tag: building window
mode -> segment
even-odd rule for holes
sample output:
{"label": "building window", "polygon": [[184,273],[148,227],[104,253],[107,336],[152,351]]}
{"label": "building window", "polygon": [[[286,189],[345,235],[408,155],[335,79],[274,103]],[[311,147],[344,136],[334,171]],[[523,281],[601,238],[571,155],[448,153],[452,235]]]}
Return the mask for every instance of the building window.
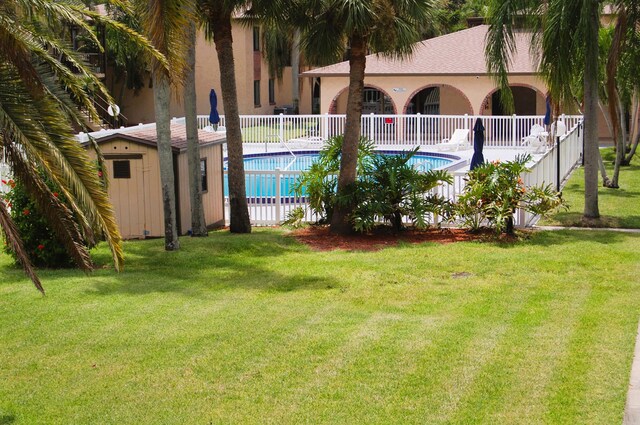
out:
{"label": "building window", "polygon": [[275,100],[275,80],[272,78],[270,78],[268,83],[269,83],[268,89],[269,95],[269,103],[272,104],[272,105],[276,103]]}
{"label": "building window", "polygon": [[206,192],[208,190],[207,177],[207,163],[206,158],[200,160],[201,178],[201,188],[202,192]]}
{"label": "building window", "polygon": [[131,179],[130,164],[130,160],[113,160],[113,179]]}
{"label": "building window", "polygon": [[255,80],[254,83],[254,106],[259,107],[261,106],[260,95],[260,80]]}
{"label": "building window", "polygon": [[260,28],[256,26],[254,27],[253,28],[253,51],[257,52],[260,51]]}

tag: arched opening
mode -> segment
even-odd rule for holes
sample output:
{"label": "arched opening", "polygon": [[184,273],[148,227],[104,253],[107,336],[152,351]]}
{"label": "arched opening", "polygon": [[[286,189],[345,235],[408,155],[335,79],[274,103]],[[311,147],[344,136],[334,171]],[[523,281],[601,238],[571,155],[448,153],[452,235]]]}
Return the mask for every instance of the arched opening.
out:
{"label": "arched opening", "polygon": [[313,78],[312,83],[312,103],[311,108],[312,114],[320,114],[321,100],[321,85],[320,78]]}
{"label": "arched opening", "polygon": [[463,92],[452,86],[444,84],[424,86],[413,93],[406,104],[404,109],[406,114],[421,114],[421,118],[409,119],[404,129],[404,138],[409,141],[424,140],[439,140],[449,136],[454,129],[447,126],[443,127],[443,120],[437,115],[456,115],[460,116],[473,114],[473,109],[469,100]]}
{"label": "arched opening", "polygon": [[[513,95],[514,105],[513,113],[518,116],[531,116],[544,115],[545,109],[545,98],[542,92],[530,86],[518,85],[510,86]],[[510,115],[507,111],[501,99],[501,94],[500,90],[495,90],[486,96],[483,102],[481,112],[483,115],[500,116],[506,116]],[[506,118],[503,120],[492,120],[491,128],[487,130],[495,140],[510,140],[513,136],[514,129],[512,120]],[[521,120],[519,125],[515,129],[515,137],[519,139],[527,135],[530,129],[530,125],[527,121]]]}
{"label": "arched opening", "polygon": [[[385,92],[377,87],[369,86],[365,86],[363,92],[363,105],[362,114],[396,114],[396,108],[390,96]],[[341,114],[346,114],[348,93],[348,89],[344,88],[334,99],[330,108],[330,113]]]}

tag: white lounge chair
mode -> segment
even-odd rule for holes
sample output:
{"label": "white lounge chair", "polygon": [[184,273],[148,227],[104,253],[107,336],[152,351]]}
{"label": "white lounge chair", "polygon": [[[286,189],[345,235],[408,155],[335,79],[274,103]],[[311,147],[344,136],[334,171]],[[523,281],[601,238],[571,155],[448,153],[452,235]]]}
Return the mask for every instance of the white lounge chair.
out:
{"label": "white lounge chair", "polygon": [[317,136],[308,136],[304,137],[294,138],[288,140],[286,144],[293,147],[303,149],[321,149],[326,141],[324,138]]}
{"label": "white lounge chair", "polygon": [[544,127],[538,124],[534,124],[531,128],[528,136],[522,137],[522,145],[527,148],[527,150],[533,153],[540,153],[545,151],[547,147],[547,142],[548,134],[545,130]]}
{"label": "white lounge chair", "polygon": [[462,149],[467,149],[469,146],[468,138],[469,130],[467,129],[456,129],[450,138],[443,139],[441,143],[435,146],[441,151],[445,151],[447,150],[452,151],[456,151]]}

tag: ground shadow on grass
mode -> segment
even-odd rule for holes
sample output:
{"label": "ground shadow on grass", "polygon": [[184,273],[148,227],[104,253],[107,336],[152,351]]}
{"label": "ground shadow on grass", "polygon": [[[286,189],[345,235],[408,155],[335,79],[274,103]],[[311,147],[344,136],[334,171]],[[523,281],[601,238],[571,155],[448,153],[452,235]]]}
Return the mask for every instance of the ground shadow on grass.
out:
{"label": "ground shadow on grass", "polygon": [[0,415],[0,425],[6,425],[13,424],[15,421],[15,416],[13,415]]}
{"label": "ground shadow on grass", "polygon": [[602,230],[583,230],[578,229],[574,230],[546,231],[536,231],[526,240],[526,244],[531,245],[547,246],[567,244],[577,242],[587,242],[605,244],[620,243],[629,238],[637,238],[640,242],[640,235]]}
{"label": "ground shadow on grass", "polygon": [[275,265],[279,256],[301,254],[301,266],[305,263],[305,248],[291,239],[274,232],[230,237],[223,234],[216,234],[207,238],[183,238],[181,250],[174,252],[163,251],[163,240],[130,242],[125,246],[128,261],[122,274],[108,271],[99,271],[100,276],[92,280],[94,287],[87,292],[108,295],[121,293],[139,295],[152,293],[175,292],[190,296],[203,296],[207,293],[239,288],[268,291],[292,291],[306,289],[320,289],[329,287],[332,282],[324,276],[311,274],[303,267],[294,267],[284,264],[280,271]]}
{"label": "ground shadow on grass", "polygon": [[[636,229],[640,228],[640,215],[633,215],[622,217],[618,217],[605,215],[601,215],[599,219],[586,222],[583,218],[583,214],[580,212],[562,212],[555,215],[552,222],[564,226],[602,228],[621,228]],[[542,224],[546,224],[548,222],[542,222]]]}

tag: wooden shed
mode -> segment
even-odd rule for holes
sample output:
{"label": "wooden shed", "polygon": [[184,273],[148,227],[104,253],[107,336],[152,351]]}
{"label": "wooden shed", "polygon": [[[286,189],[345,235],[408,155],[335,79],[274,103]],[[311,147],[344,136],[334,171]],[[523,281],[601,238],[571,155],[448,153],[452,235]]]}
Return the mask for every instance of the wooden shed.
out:
{"label": "wooden shed", "polygon": [[[108,132],[102,137],[99,132],[92,134],[102,151],[106,161],[106,168],[109,181],[109,196],[113,205],[121,234],[126,239],[156,237],[164,237],[164,222],[157,139],[155,124],[136,127],[130,127]],[[226,141],[226,134],[208,132],[200,130],[199,134],[201,165],[203,176],[203,202],[207,227],[223,226],[224,222],[224,190],[223,145]],[[180,234],[187,234],[191,226],[190,197],[189,192],[186,129],[184,125],[172,122],[171,127],[176,195],[176,209],[178,230]]]}

